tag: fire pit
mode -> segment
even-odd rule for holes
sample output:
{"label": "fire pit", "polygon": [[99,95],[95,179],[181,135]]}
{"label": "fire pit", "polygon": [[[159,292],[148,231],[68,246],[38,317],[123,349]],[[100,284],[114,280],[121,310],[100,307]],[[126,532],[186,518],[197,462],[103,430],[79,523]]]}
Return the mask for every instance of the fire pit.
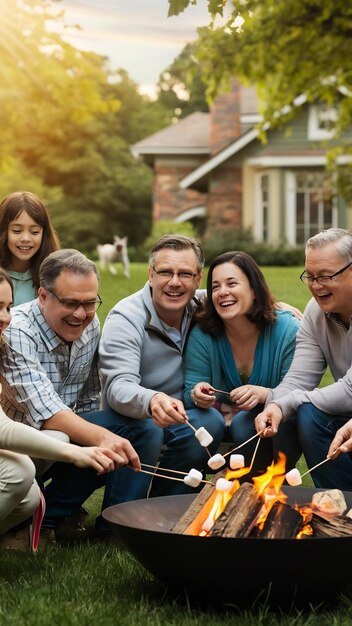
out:
{"label": "fire pit", "polygon": [[[296,539],[262,539],[219,537],[203,537],[173,533],[172,529],[194,500],[195,495],[183,495],[141,500],[113,506],[103,511],[103,516],[120,539],[143,566],[173,591],[187,590],[188,594],[209,604],[223,602],[239,605],[268,600],[271,605],[286,607],[320,602],[329,598],[349,584],[351,579],[350,560],[352,553],[352,537]],[[283,487],[288,503],[302,505],[311,501],[313,495],[317,490],[301,487]],[[352,508],[352,493],[344,492],[348,508]]]}

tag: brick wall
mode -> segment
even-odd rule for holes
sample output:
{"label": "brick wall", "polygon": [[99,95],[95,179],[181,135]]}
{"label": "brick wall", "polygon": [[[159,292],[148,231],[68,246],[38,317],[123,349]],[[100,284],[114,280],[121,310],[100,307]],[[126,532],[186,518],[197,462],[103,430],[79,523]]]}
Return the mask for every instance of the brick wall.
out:
{"label": "brick wall", "polygon": [[228,145],[241,135],[240,119],[240,88],[239,83],[235,80],[231,80],[231,88],[229,92],[219,95],[214,102],[211,108],[211,122],[210,139],[211,153],[212,155]]}
{"label": "brick wall", "polygon": [[179,188],[179,180],[191,172],[195,166],[189,167],[176,164],[156,163],[154,170],[153,195],[153,221],[166,219],[173,220],[184,211],[191,208],[207,204],[207,194],[190,189],[183,190]]}

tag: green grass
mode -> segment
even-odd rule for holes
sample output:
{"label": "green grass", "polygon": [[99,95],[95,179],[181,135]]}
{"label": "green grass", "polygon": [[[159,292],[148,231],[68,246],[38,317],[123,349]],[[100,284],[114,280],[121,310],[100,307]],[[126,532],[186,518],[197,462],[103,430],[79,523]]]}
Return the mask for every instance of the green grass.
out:
{"label": "green grass", "polygon": [[[1,551],[0,582],[0,626],[140,626],[219,626],[233,624],[237,626],[278,625],[301,626],[346,626],[352,623],[352,595],[340,596],[331,607],[311,608],[303,613],[294,609],[287,615],[271,611],[265,606],[240,611],[235,609],[204,610],[193,605],[186,595],[175,598],[167,594],[164,585],[155,580],[126,550],[94,543],[89,540],[76,545],[51,547],[35,556],[30,554]],[[100,292],[104,302],[98,313],[102,323],[111,307],[119,300],[143,286],[147,278],[147,267],[143,264],[132,264],[131,280],[125,279],[118,264],[119,275],[113,276],[107,272],[102,272]],[[264,273],[277,298],[296,306],[303,310],[309,298],[309,292],[299,281],[300,268],[267,268]],[[86,506],[90,512],[88,524],[91,528],[99,510],[102,494],[101,489],[87,501]],[[302,459],[298,467],[302,473],[306,466]],[[302,567],[316,567],[315,563],[305,563]],[[305,485],[312,484],[309,478]]]}

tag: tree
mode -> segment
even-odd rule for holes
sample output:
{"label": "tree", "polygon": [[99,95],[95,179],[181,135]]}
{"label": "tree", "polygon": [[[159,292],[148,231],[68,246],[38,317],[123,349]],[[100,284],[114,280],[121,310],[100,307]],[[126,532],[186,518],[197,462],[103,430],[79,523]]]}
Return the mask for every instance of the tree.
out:
{"label": "tree", "polygon": [[[352,33],[352,5],[344,0],[290,0],[286,1],[268,0],[250,0],[235,2],[224,0],[207,0],[210,19],[209,27],[199,29],[199,37],[195,52],[207,86],[207,96],[211,99],[220,91],[227,88],[231,77],[235,76],[244,83],[256,85],[262,117],[261,130],[263,140],[268,123],[271,128],[284,124],[298,112],[294,105],[297,97],[304,94],[308,101],[319,101],[337,109],[336,138],[340,137],[343,130],[352,125],[352,58],[350,54],[350,41]],[[328,166],[334,173],[339,190],[347,201],[352,201],[351,165],[338,165],[338,155],[352,155],[352,146],[341,139],[338,145],[328,151]],[[169,0],[169,15],[176,15],[184,10],[191,4],[197,4],[197,0]],[[226,20],[222,25],[215,27],[216,17],[223,17],[226,12]]]}
{"label": "tree", "polygon": [[[301,93],[305,93],[309,100],[318,99],[327,103],[339,105],[339,130],[352,122],[352,58],[349,53],[352,30],[352,5],[344,0],[298,0],[283,2],[275,0],[248,0],[236,3],[228,0],[207,0],[210,19],[209,28],[200,28],[196,54],[208,87],[208,96],[212,97],[229,82],[234,75],[243,81],[257,86],[261,102],[261,111],[266,121],[274,125],[280,123],[276,112],[285,110],[288,116],[294,114],[294,108],[287,109]],[[197,0],[169,0],[169,15],[176,15],[192,4],[197,4]],[[226,22],[220,26],[215,27],[215,18],[226,13]],[[341,99],[339,88],[350,97]]]}
{"label": "tree", "polygon": [[63,14],[48,12],[54,6],[52,2],[32,0],[1,0],[0,47],[0,103],[1,111],[0,156],[1,190],[2,196],[17,189],[29,189],[38,193],[48,205],[63,244],[78,247],[87,252],[93,250],[97,242],[111,240],[114,233],[129,236],[130,244],[139,245],[151,230],[151,172],[146,166],[133,160],[129,145],[161,127],[165,112],[157,102],[153,108],[152,103],[138,93],[138,87],[123,70],[116,72],[111,70],[106,58],[91,52],[82,52],[65,42],[58,33],[48,29],[48,21],[60,21]]}
{"label": "tree", "polygon": [[195,111],[208,111],[209,108],[206,97],[206,85],[201,75],[201,68],[194,54],[196,46],[195,43],[187,43],[179,55],[167,69],[160,75],[158,83],[158,100],[172,115],[178,118],[182,118]]}

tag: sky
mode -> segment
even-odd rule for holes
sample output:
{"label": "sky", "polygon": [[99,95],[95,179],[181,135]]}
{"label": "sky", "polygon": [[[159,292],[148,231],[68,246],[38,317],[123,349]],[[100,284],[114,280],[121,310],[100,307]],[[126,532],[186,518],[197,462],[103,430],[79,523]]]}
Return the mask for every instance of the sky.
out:
{"label": "sky", "polygon": [[197,28],[209,24],[209,15],[207,9],[207,0],[199,0],[198,5],[189,7],[180,16],[167,17],[168,7],[168,0],[61,0],[60,5],[65,11],[66,23],[79,24],[82,29],[78,31],[73,29],[66,31],[65,38],[76,47],[85,50],[91,50],[109,57],[113,69],[124,68],[135,82],[139,84],[141,92],[151,95],[161,72],[167,68],[182,50],[186,43],[197,38]]}

